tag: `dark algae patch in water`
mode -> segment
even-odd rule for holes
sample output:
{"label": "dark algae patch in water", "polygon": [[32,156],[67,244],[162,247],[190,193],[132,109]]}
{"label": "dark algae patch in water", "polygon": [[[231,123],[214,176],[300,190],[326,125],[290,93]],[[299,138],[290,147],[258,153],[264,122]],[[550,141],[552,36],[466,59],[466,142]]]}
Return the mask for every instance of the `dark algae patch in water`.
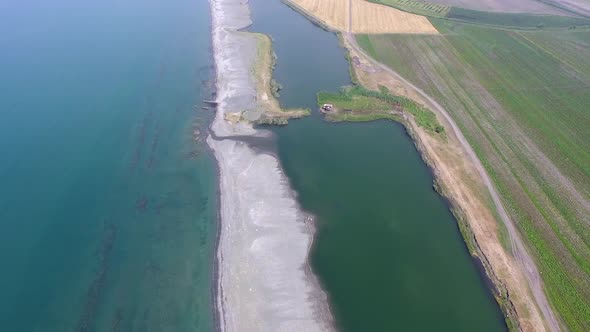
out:
{"label": "dark algae patch in water", "polygon": [[217,207],[215,165],[203,141],[212,113],[200,110],[200,100],[210,99],[211,65],[209,3],[202,1],[182,0],[174,2],[147,0],[83,2],[58,0],[31,4],[14,1],[0,1],[0,30],[10,32],[1,34],[0,79],[0,257],[0,326],[2,331],[205,331],[212,330],[211,281]]}
{"label": "dark algae patch in water", "polygon": [[[329,123],[322,121],[317,113],[310,118],[294,121],[285,127],[276,129],[279,158],[303,208],[316,216],[317,231],[310,257],[312,267],[328,294],[338,328],[343,331],[506,331],[501,312],[469,254],[446,202],[434,191],[432,174],[421,159],[410,138],[400,124],[384,120],[365,123]],[[271,34],[278,58],[275,77],[284,87],[280,98],[285,107],[316,107],[316,92],[321,91],[336,91],[349,80],[347,63],[334,35],[320,29],[277,1],[252,0],[251,4],[255,23],[250,30]]]}

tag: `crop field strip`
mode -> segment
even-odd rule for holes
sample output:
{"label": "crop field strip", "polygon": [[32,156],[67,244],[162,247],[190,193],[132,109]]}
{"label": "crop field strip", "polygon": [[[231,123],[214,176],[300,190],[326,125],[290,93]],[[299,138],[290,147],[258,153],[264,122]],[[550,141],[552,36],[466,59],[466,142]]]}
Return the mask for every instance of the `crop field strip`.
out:
{"label": "crop field strip", "polygon": [[540,2],[559,9],[581,16],[588,18],[590,18],[590,7],[588,3],[584,4],[584,0],[572,1],[548,0],[537,0]]}
{"label": "crop field strip", "polygon": [[346,31],[348,28],[349,6],[348,0],[329,0],[325,1],[313,0],[288,0],[288,2],[293,3],[320,20],[330,28],[340,31]]}
{"label": "crop field strip", "polygon": [[487,12],[422,1],[412,0],[367,0],[372,2],[392,7],[407,12],[434,18],[441,18],[473,24],[526,29],[542,29],[577,28],[590,26],[590,19],[586,18],[564,16],[548,15],[542,15],[517,13]]}
{"label": "crop field strip", "polygon": [[426,17],[420,16],[405,12],[389,7],[373,3],[363,0],[352,0],[352,32],[357,33],[407,33],[430,34],[437,34],[438,32]]}
{"label": "crop field strip", "polygon": [[566,16],[546,15],[541,15],[518,13],[507,13],[487,12],[468,9],[456,7],[452,7],[444,18],[473,24],[528,29],[550,29],[577,28],[590,26],[590,20],[586,18],[579,18]]}
{"label": "crop field strip", "polygon": [[448,13],[452,7],[446,5],[412,0],[369,0],[372,2],[390,6],[404,11],[421,15],[429,16],[434,17],[445,17]]}
{"label": "crop field strip", "polygon": [[559,31],[545,32],[506,31],[453,23],[441,20],[434,23],[444,36],[422,36],[384,35],[358,36],[359,44],[380,61],[390,66],[435,97],[451,113],[470,141],[502,195],[505,203],[535,255],[547,289],[548,296],[569,329],[576,331],[590,330],[590,180],[590,95],[590,32]]}
{"label": "crop field strip", "polygon": [[338,31],[349,31],[349,10],[352,9],[352,16],[350,20],[352,23],[351,31],[354,33],[369,33],[373,34],[388,33],[429,34],[438,34],[438,32],[428,19],[425,17],[402,11],[391,7],[369,2],[364,0],[284,0],[311,15],[329,28]]}

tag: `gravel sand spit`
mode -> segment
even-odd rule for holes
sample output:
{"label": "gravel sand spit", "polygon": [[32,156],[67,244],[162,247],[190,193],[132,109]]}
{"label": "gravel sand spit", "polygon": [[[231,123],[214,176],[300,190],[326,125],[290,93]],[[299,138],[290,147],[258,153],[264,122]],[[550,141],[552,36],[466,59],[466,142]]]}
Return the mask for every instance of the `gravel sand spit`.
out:
{"label": "gravel sand spit", "polygon": [[333,327],[326,296],[308,267],[307,258],[313,236],[312,218],[301,211],[275,156],[257,151],[239,139],[248,136],[265,137],[271,135],[266,131],[254,129],[249,123],[240,122],[235,124],[224,120],[226,113],[239,112],[256,106],[256,87],[251,68],[256,60],[256,35],[237,31],[251,24],[248,5],[238,0],[211,0],[213,19],[213,39],[217,69],[218,111],[211,129],[215,135],[208,138],[208,142],[213,150],[219,165],[220,177],[220,212],[221,222],[217,257],[218,261],[217,305],[219,312],[219,326],[221,331],[331,331]]}

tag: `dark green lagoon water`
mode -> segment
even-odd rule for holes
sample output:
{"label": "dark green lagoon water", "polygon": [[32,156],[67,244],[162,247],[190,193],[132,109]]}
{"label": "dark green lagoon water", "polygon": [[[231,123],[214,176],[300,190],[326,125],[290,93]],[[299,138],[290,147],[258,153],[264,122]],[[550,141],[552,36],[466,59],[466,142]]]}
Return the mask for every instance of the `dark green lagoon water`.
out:
{"label": "dark green lagoon water", "polygon": [[193,131],[206,129],[212,114],[193,110],[210,93],[206,83],[211,74],[209,5],[207,1],[182,0],[26,1],[7,0],[0,3],[0,210],[0,330],[5,331],[204,331],[212,329],[211,291],[212,255],[215,235],[216,191],[215,164],[202,142],[194,142]]}
{"label": "dark green lagoon water", "polygon": [[[502,331],[506,329],[502,315],[474,262],[469,255],[447,204],[432,188],[433,178],[401,125],[387,121],[334,124],[323,122],[316,113],[311,118],[289,122],[288,126],[276,130],[280,159],[303,208],[315,215],[318,228],[311,256],[312,266],[328,293],[338,326],[343,331]],[[335,35],[321,30],[276,0],[251,0],[255,25],[250,29],[272,35],[278,60],[275,77],[285,88],[281,93],[281,102],[288,107],[308,107],[315,109],[315,93],[319,90],[335,90],[349,82],[348,67]]]}

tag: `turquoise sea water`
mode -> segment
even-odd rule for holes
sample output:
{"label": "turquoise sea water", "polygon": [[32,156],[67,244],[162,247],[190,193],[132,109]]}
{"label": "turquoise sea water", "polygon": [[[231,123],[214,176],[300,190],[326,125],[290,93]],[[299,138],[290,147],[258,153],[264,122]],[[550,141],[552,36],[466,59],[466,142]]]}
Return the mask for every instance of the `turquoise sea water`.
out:
{"label": "turquoise sea water", "polygon": [[[433,178],[402,126],[389,120],[369,123],[325,123],[316,111],[310,118],[292,121],[287,126],[275,129],[280,160],[303,208],[316,216],[317,231],[310,257],[312,267],[328,294],[338,328],[343,331],[501,331],[506,329],[501,313],[459,234],[457,224],[445,202],[432,188]],[[315,94],[319,90],[337,91],[340,86],[349,84],[348,65],[335,35],[320,29],[278,1],[251,0],[254,24],[251,30],[268,33],[273,37],[277,61],[275,77],[284,87],[280,99],[284,106],[317,108]]]}
{"label": "turquoise sea water", "polygon": [[[0,191],[0,324],[2,331],[173,331],[207,330],[212,328],[211,292],[212,254],[215,234],[216,194],[215,164],[203,143],[203,134],[213,114],[200,110],[200,101],[208,96],[211,71],[209,3],[205,1],[181,0],[80,1],[64,0],[34,2],[9,0],[0,2]],[[194,131],[199,131],[199,143],[194,140]]]}

